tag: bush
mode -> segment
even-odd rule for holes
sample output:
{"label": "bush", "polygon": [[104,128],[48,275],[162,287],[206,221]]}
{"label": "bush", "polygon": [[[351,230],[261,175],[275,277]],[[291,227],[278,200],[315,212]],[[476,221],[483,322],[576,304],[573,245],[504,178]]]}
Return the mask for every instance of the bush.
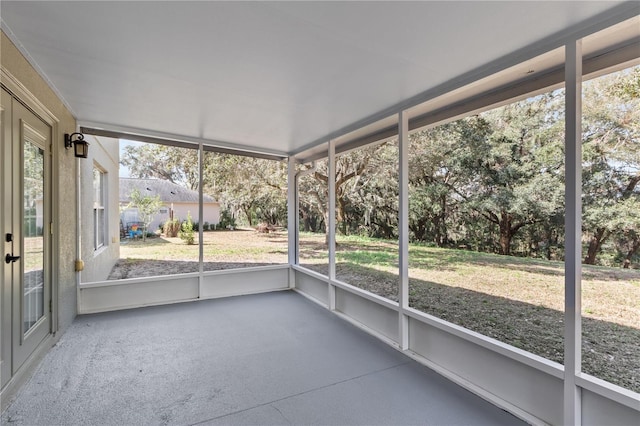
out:
{"label": "bush", "polygon": [[210,226],[209,222],[205,221],[203,225],[203,231],[208,231],[210,230]]}
{"label": "bush", "polygon": [[195,242],[194,229],[194,225],[189,211],[187,215],[187,220],[182,223],[180,233],[180,238],[185,241],[187,245],[193,245]]}
{"label": "bush", "polygon": [[219,226],[220,229],[224,229],[235,228],[236,226],[236,221],[234,217],[233,217],[228,209],[221,210]]}
{"label": "bush", "polygon": [[176,219],[172,219],[174,220],[169,220],[165,222],[163,227],[163,231],[166,237],[177,237],[178,233],[179,232],[181,227],[180,222]]}

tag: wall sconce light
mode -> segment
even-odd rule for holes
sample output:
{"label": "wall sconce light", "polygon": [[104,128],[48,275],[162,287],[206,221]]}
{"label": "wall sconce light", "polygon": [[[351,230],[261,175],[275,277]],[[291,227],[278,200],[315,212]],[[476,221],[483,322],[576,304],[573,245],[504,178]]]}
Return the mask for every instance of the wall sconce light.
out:
{"label": "wall sconce light", "polygon": [[[88,154],[88,143],[84,139],[84,134],[75,132],[77,133],[65,134],[65,148],[68,149],[74,146],[74,153],[75,157],[80,158],[87,158]],[[77,138],[74,140],[74,136]]]}

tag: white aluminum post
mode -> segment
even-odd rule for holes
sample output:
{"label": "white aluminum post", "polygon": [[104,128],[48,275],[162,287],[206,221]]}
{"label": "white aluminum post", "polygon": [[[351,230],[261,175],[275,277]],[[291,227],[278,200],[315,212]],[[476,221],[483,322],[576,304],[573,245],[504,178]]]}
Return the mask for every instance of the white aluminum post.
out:
{"label": "white aluminum post", "polygon": [[[83,187],[82,182],[82,171],[81,158],[75,158],[76,176],[75,188],[76,192],[76,255],[75,259],[82,259],[82,228],[83,222],[81,188]],[[76,312],[81,312],[82,308],[82,294],[80,290],[80,286],[82,279],[82,272],[77,270],[74,265],[76,284]],[[7,149],[9,149],[9,143],[7,143]],[[0,147],[0,149],[5,149],[4,147]],[[3,176],[4,179],[7,176]]]}
{"label": "white aluminum post", "polygon": [[199,225],[198,227],[199,243],[199,285],[198,298],[202,298],[203,279],[203,270],[204,272],[203,263],[204,259],[203,252],[203,217],[204,213],[203,202],[203,174],[204,154],[203,143],[199,143],[198,157],[199,189],[199,208],[198,213],[199,217],[198,221]]}
{"label": "white aluminum post", "polygon": [[580,374],[581,366],[581,211],[582,180],[581,173],[582,151],[581,143],[582,133],[581,122],[582,108],[581,104],[582,88],[582,62],[581,39],[565,44],[565,95],[566,99],[565,120],[565,164],[566,176],[565,201],[566,205],[565,220],[565,291],[564,376],[564,425],[581,425],[581,400],[580,389],[576,384],[576,375]]}
{"label": "white aluminum post", "polygon": [[332,282],[336,279],[336,264],[335,260],[336,246],[335,242],[336,220],[335,211],[336,203],[335,194],[336,180],[335,145],[334,140],[330,140],[328,144],[328,225],[327,223],[328,231],[328,259],[329,263],[328,268],[329,283],[328,284],[328,306],[330,310],[335,310],[336,300],[335,287]]}
{"label": "white aluminum post", "polygon": [[298,222],[297,189],[295,159],[289,156],[288,161],[287,195],[288,227],[287,231],[288,239],[288,261],[290,270],[289,275],[289,288],[295,288],[294,272],[291,266],[298,263],[298,245],[297,241],[298,239],[297,224]]}
{"label": "white aluminum post", "polygon": [[398,289],[399,311],[399,342],[401,350],[407,350],[409,347],[409,318],[404,311],[409,307],[408,261],[408,238],[409,234],[408,225],[408,213],[409,209],[408,190],[408,174],[409,170],[408,163],[409,137],[408,139],[408,116],[406,111],[402,111],[399,115],[399,181],[399,229],[399,284]]}

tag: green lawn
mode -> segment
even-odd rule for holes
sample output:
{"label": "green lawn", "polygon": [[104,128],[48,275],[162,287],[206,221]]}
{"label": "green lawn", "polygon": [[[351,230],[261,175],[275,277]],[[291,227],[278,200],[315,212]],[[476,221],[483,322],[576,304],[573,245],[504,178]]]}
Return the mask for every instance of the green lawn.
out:
{"label": "green lawn", "polygon": [[[410,244],[409,252],[409,274],[410,306],[443,319],[557,362],[563,363],[564,263]],[[628,270],[584,265],[582,285],[583,339],[583,371],[640,393],[640,270]],[[355,237],[337,236],[336,275],[338,279],[392,300],[397,300],[398,264],[397,242]],[[323,236],[303,235],[301,245],[301,264],[326,275],[327,267],[326,248],[319,252],[310,250],[325,241]]]}
{"label": "green lawn", "polygon": [[[560,363],[563,355],[564,272],[562,263],[448,249],[412,244],[409,251],[410,306],[443,319]],[[583,371],[640,393],[640,270],[585,266],[583,270]],[[397,242],[349,236],[337,236],[336,270],[338,279],[392,300],[397,300],[398,264]],[[222,269],[287,262],[287,241],[285,232],[262,234],[247,230],[204,233],[205,270]],[[198,245],[188,246],[179,239],[152,238],[145,243],[137,241],[121,245],[121,266],[129,264],[128,275],[160,268],[155,274],[197,271]],[[324,235],[302,234],[300,242],[300,264],[324,274],[328,271],[328,258]]]}

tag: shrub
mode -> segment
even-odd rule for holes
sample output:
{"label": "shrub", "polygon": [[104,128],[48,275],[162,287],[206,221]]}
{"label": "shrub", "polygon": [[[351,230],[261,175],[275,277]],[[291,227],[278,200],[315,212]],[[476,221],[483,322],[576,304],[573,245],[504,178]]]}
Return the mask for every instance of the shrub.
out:
{"label": "shrub", "polygon": [[208,231],[210,230],[210,226],[209,222],[205,221],[203,225],[203,231]]}
{"label": "shrub", "polygon": [[195,243],[194,228],[194,224],[189,211],[187,215],[187,219],[182,223],[180,233],[180,238],[185,241],[187,245],[192,245]]}
{"label": "shrub", "polygon": [[176,219],[172,219],[165,222],[163,227],[163,231],[166,237],[177,237],[179,230],[180,232],[181,225],[180,227],[180,222]]}
{"label": "shrub", "polygon": [[220,216],[219,228],[222,229],[236,228],[236,223],[235,219],[231,214],[231,212],[227,209],[225,209],[221,211]]}

